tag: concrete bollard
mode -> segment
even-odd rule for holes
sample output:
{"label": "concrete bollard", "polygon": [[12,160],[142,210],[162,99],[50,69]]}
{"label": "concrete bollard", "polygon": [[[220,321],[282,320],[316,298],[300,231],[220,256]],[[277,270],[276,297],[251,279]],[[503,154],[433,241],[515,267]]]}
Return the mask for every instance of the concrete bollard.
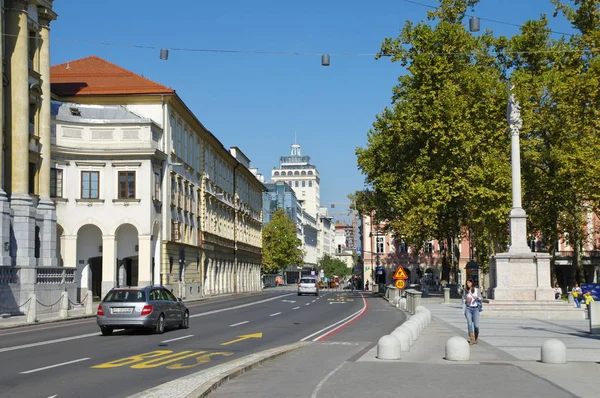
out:
{"label": "concrete bollard", "polygon": [[420,306],[418,308],[417,306],[416,313],[419,314],[424,314],[425,317],[427,321],[427,323],[428,325],[431,321],[431,313],[426,307]]}
{"label": "concrete bollard", "polygon": [[451,361],[469,361],[470,357],[470,348],[469,344],[466,339],[458,336],[454,336],[447,340],[445,347],[445,359]]}
{"label": "concrete bollard", "polygon": [[414,318],[421,323],[422,327],[422,329],[425,329],[428,325],[429,324],[427,314],[422,312],[421,313],[417,313],[413,318]]}
{"label": "concrete bollard", "polygon": [[600,302],[592,302],[588,307],[589,325],[591,334],[600,334]]}
{"label": "concrete bollard", "polygon": [[574,304],[574,299],[572,291],[569,291],[568,294],[568,301],[567,299],[568,304]]}
{"label": "concrete bollard", "polygon": [[93,296],[91,290],[89,290],[86,296],[86,301],[85,314],[88,315],[93,315],[94,313],[93,300]]}
{"label": "concrete bollard", "polygon": [[401,298],[399,301],[400,309],[405,311],[407,306],[407,299],[405,298]]}
{"label": "concrete bollard", "polygon": [[412,306],[412,310],[411,314],[415,314],[416,312],[416,308],[420,306],[421,296],[422,296],[422,292],[418,291],[416,291],[412,294],[414,294]]}
{"label": "concrete bollard", "polygon": [[414,317],[416,316],[412,316],[407,322],[410,323],[414,323],[418,328],[418,330],[419,336],[424,328],[422,322],[417,318]]}
{"label": "concrete bollard", "polygon": [[419,326],[414,322],[406,321],[408,322],[404,322],[401,326],[411,333],[412,339],[414,344],[414,341],[418,340],[419,334]]}
{"label": "concrete bollard", "polygon": [[389,335],[385,335],[380,338],[377,345],[377,358],[383,360],[396,360],[400,359],[401,353],[401,344],[399,340],[395,336]]}
{"label": "concrete bollard", "polygon": [[395,331],[402,331],[408,338],[409,346],[413,346],[414,342],[413,339],[412,334],[408,329],[408,328],[400,326],[395,329]]}
{"label": "concrete bollard", "polygon": [[444,288],[444,299],[443,304],[450,304],[450,289],[448,288]]}
{"label": "concrete bollard", "polygon": [[391,336],[393,336],[397,338],[400,343],[400,350],[403,352],[407,352],[410,350],[412,339],[410,334],[407,330],[399,328],[396,328],[391,334]]}
{"label": "concrete bollard", "polygon": [[412,306],[413,295],[409,292],[407,292],[406,301],[406,311],[410,313]]}
{"label": "concrete bollard", "polygon": [[36,295],[34,294],[30,294],[27,309],[27,323],[33,323],[37,322],[37,306]]}
{"label": "concrete bollard", "polygon": [[69,304],[68,299],[68,292],[62,292],[60,305],[59,318],[63,319],[68,317],[68,308]]}
{"label": "concrete bollard", "polygon": [[566,351],[566,347],[563,342],[557,339],[548,339],[542,344],[541,349],[541,362],[549,364],[567,364]]}

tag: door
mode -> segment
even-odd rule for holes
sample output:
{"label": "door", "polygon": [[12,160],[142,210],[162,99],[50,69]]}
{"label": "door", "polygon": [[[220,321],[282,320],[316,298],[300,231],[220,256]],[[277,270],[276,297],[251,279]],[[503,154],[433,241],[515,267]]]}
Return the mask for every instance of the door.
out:
{"label": "door", "polygon": [[168,321],[171,326],[180,324],[182,318],[182,314],[179,308],[178,302],[175,296],[168,290],[163,288],[161,290],[164,300],[165,305],[165,309],[168,313],[168,318],[167,316]]}

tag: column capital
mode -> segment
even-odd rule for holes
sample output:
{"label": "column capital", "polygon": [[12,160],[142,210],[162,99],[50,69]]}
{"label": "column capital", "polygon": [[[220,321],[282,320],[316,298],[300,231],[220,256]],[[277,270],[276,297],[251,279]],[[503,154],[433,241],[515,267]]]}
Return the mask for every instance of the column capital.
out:
{"label": "column capital", "polygon": [[49,28],[50,22],[57,19],[58,15],[51,9],[46,7],[38,7],[38,22],[41,26],[45,28]]}
{"label": "column capital", "polygon": [[5,0],[5,9],[8,11],[17,11],[26,12],[30,3],[30,0]]}

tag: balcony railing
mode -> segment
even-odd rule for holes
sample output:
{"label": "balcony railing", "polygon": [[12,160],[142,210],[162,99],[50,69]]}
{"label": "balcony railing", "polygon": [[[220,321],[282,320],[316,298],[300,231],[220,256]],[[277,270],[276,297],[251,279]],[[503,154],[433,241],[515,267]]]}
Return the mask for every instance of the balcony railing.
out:
{"label": "balcony railing", "polygon": [[0,285],[17,284],[19,281],[19,268],[14,267],[10,266],[0,266]]}
{"label": "balcony railing", "polygon": [[[584,258],[600,258],[600,251],[581,251],[581,257]],[[556,251],[555,253],[555,257],[558,257],[569,258],[573,257],[575,252],[573,251]]]}
{"label": "balcony railing", "polygon": [[75,274],[76,270],[75,268],[53,267],[36,267],[36,284],[54,284],[75,283]]}

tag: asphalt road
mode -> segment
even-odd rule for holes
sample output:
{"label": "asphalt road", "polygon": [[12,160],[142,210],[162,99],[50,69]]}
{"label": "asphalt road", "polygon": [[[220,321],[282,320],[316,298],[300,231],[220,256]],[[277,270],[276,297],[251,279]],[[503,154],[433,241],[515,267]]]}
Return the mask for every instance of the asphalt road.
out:
{"label": "asphalt road", "polygon": [[191,314],[190,328],[185,330],[172,329],[161,335],[138,332],[117,331],[111,336],[101,336],[94,319],[79,320],[0,331],[0,397],[41,398],[86,397],[125,397],[177,378],[253,353],[302,340],[324,340],[330,337],[354,314],[365,315],[368,311],[367,301],[358,293],[335,291],[329,292],[323,291],[320,296],[297,296],[294,291],[274,290],[259,294],[234,296],[189,304]]}

